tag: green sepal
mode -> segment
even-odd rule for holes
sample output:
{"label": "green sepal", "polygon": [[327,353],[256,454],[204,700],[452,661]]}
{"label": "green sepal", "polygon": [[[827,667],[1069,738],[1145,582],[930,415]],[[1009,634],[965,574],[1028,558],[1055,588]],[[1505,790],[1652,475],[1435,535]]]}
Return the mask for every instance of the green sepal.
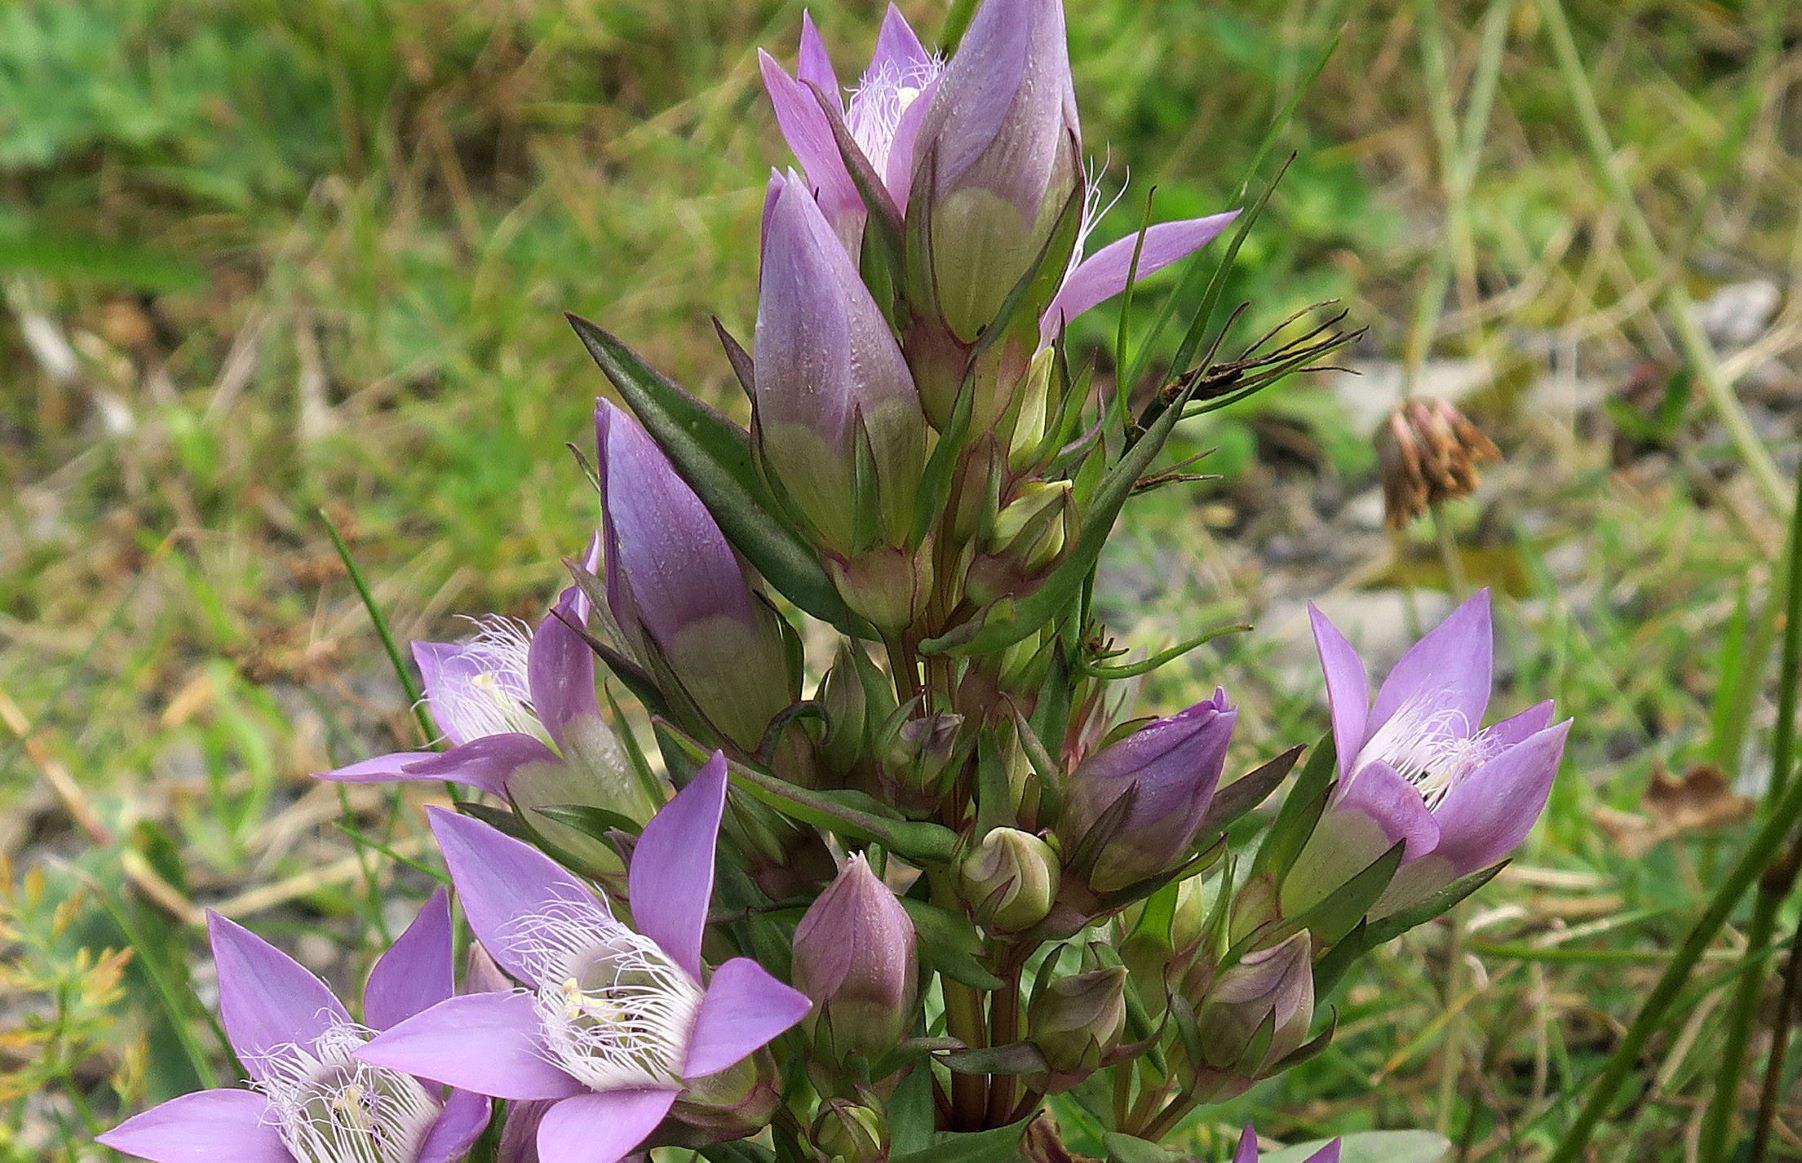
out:
{"label": "green sepal", "polygon": [[937,1055],[936,1060],[955,1073],[991,1075],[1017,1075],[1043,1072],[1049,1069],[1042,1052],[1029,1041],[1017,1041],[1002,1046],[955,1050]]}
{"label": "green sepal", "polygon": [[1246,813],[1256,808],[1291,771],[1304,749],[1298,745],[1280,754],[1244,776],[1217,790],[1197,831],[1197,836],[1207,836],[1225,829]]}
{"label": "green sepal", "polygon": [[1268,877],[1273,884],[1281,884],[1313,833],[1315,826],[1326,808],[1336,763],[1334,742],[1330,732],[1316,744],[1277,816],[1255,855],[1250,873],[1251,878]]}
{"label": "green sepal", "polygon": [[566,316],[593,358],[713,516],[723,532],[770,584],[809,614],[843,628],[855,621],[808,545],[775,519],[783,511],[755,471],[748,433],[645,364],[639,356],[610,333],[587,320],[572,314]]}

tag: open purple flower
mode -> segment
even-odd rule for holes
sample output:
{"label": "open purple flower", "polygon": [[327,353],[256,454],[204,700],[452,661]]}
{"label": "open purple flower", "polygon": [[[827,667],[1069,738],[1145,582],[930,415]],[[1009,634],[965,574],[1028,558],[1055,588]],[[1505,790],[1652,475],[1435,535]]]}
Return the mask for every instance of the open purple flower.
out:
{"label": "open purple flower", "polygon": [[162,1163],[228,1159],[238,1163],[448,1163],[466,1152],[489,1121],[487,1097],[457,1089],[444,1099],[440,1088],[408,1073],[370,1064],[355,1056],[374,1033],[400,1023],[453,995],[452,924],[446,894],[440,889],[373,968],[364,991],[363,1025],[356,1023],[326,985],[289,956],[228,919],[209,913],[209,930],[218,972],[221,1016],[234,1049],[251,1076],[250,1089],[212,1089],[181,1096],[137,1116],[98,1137],[99,1142],[125,1154]]}
{"label": "open purple flower", "polygon": [[[411,648],[422,675],[426,702],[451,747],[442,752],[396,752],[323,773],[319,778],[345,782],[450,781],[505,795],[514,773],[530,765],[577,761],[605,776],[621,770],[618,745],[601,715],[596,689],[594,654],[571,626],[585,623],[590,604],[576,587],[568,587],[535,631],[515,619],[494,615],[475,620],[476,634],[456,642],[414,641]],[[588,555],[591,568],[598,565],[598,539]]]}
{"label": "open purple flower", "polygon": [[811,1003],[746,957],[727,961],[703,982],[700,946],[712,891],[715,848],[727,789],[724,757],[717,753],[645,829],[631,857],[628,888],[635,928],[629,928],[590,887],[537,850],[472,819],[434,808],[431,820],[471,927],[495,960],[525,987],[519,991],[454,997],[389,1030],[359,1052],[362,1060],[484,1094],[516,1101],[550,1101],[537,1130],[537,1149],[545,1163],[612,1163],[634,1149],[656,1128],[690,1083],[734,1066],[804,1018]]}
{"label": "open purple flower", "polygon": [[1333,800],[1283,889],[1284,911],[1291,913],[1331,891],[1396,843],[1404,843],[1403,866],[1374,912],[1394,913],[1460,877],[1495,864],[1520,844],[1544,810],[1571,722],[1554,723],[1550,700],[1486,728],[1480,726],[1491,696],[1493,638],[1489,592],[1483,591],[1464,603],[1403,655],[1371,701],[1365,664],[1341,633],[1315,608],[1310,614],[1327,686],[1340,776]]}
{"label": "open purple flower", "polygon": [[782,132],[817,192],[822,211],[849,252],[856,252],[865,215],[864,205],[841,156],[827,111],[822,109],[810,86],[824,94],[898,207],[905,207],[913,173],[914,142],[943,65],[937,57],[928,53],[900,11],[891,4],[882,23],[873,57],[847,102],[826,50],[811,17],[804,12],[798,68],[792,77],[767,52],[758,51],[762,75]]}

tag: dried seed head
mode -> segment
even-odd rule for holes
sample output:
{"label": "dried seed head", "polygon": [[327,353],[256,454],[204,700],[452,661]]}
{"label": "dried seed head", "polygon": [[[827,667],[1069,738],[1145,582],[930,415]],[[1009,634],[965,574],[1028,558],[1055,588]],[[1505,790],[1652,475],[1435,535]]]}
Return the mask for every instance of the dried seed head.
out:
{"label": "dried seed head", "polygon": [[1436,504],[1471,494],[1481,481],[1477,465],[1501,461],[1500,451],[1488,437],[1449,402],[1437,399],[1407,399],[1398,404],[1376,436],[1387,523],[1392,529],[1401,530]]}

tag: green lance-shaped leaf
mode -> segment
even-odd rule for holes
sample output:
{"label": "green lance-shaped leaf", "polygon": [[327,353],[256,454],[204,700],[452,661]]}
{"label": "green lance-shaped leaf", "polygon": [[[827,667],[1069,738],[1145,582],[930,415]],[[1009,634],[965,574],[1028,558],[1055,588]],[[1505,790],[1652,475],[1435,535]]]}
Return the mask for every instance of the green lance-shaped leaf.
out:
{"label": "green lance-shaped leaf", "polygon": [[919,938],[919,951],[928,966],[947,977],[976,989],[990,992],[1004,988],[1002,980],[986,969],[979,958],[984,949],[981,936],[963,915],[913,897],[902,897],[901,901],[915,925]]}
{"label": "green lance-shaped leaf", "polygon": [[1019,1158],[1019,1144],[1030,1121],[1031,1117],[1006,1126],[968,1133],[940,1132],[934,1134],[928,1146],[921,1150],[893,1156],[890,1163],[1015,1163]]}
{"label": "green lance-shaped leaf", "polygon": [[774,587],[807,613],[843,628],[854,620],[811,549],[774,516],[782,510],[756,471],[747,433],[650,367],[621,341],[595,324],[572,314],[567,317],[593,358],[708,509],[728,539]]}

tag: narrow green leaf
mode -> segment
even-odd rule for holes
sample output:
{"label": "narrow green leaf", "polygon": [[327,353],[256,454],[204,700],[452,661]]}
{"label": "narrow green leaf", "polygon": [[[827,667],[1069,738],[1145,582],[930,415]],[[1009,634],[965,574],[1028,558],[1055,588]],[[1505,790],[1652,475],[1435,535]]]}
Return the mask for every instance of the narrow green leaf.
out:
{"label": "narrow green leaf", "polygon": [[735,545],[770,584],[806,612],[842,628],[851,624],[851,616],[811,549],[775,517],[781,510],[755,471],[747,433],[644,363],[633,351],[599,326],[572,314],[567,317],[586,348]]}

